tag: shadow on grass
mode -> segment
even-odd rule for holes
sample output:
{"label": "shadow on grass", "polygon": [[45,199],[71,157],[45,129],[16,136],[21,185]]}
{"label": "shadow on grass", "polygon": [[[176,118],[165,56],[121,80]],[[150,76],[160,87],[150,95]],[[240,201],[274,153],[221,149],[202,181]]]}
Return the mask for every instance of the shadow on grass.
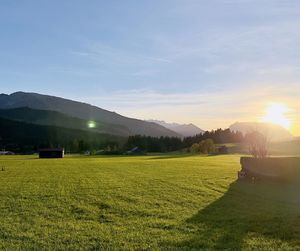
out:
{"label": "shadow on grass", "polygon": [[163,243],[164,249],[173,250],[242,250],[244,246],[255,248],[252,250],[265,250],[269,248],[268,245],[274,245],[272,249],[280,250],[288,246],[292,248],[291,250],[300,249],[299,235],[300,211],[300,200],[299,198],[300,186],[269,183],[270,184],[254,184],[243,182],[234,182],[223,196],[202,210],[192,217],[186,220],[182,227],[185,234],[189,233],[186,240],[174,243]]}

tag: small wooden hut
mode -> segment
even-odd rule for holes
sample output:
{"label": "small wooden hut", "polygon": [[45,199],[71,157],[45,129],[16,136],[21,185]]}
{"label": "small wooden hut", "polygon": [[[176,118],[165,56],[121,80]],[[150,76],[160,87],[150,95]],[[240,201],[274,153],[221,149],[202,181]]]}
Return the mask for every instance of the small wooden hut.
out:
{"label": "small wooden hut", "polygon": [[64,149],[62,148],[48,148],[46,149],[39,149],[39,158],[63,158],[64,156]]}

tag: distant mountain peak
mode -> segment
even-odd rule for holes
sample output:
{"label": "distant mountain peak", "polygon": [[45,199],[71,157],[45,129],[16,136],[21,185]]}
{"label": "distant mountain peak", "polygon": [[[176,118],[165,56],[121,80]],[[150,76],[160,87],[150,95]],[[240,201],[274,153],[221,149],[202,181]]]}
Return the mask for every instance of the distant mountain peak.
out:
{"label": "distant mountain peak", "polygon": [[204,130],[201,129],[195,125],[191,123],[187,124],[172,123],[168,123],[162,120],[154,120],[152,119],[147,121],[152,122],[158,124],[175,132],[183,136],[183,137],[187,137],[194,136],[198,134],[204,133]]}
{"label": "distant mountain peak", "polygon": [[238,131],[244,134],[245,134],[249,133],[253,131],[258,131],[264,134],[272,141],[278,141],[289,140],[293,139],[293,135],[286,129],[282,127],[279,125],[274,124],[265,122],[236,122],[229,127],[231,131]]}

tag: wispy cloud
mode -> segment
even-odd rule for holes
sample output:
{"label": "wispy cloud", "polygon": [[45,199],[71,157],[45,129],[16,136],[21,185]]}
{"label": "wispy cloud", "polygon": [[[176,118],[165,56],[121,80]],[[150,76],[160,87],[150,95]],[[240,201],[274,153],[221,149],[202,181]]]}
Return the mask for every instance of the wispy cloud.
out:
{"label": "wispy cloud", "polygon": [[67,75],[71,75],[83,77],[89,77],[100,76],[102,72],[101,70],[97,69],[97,71],[89,69],[85,69],[73,67],[49,67],[47,70],[53,73]]}
{"label": "wispy cloud", "polygon": [[129,76],[136,78],[156,76],[160,71],[160,67],[172,63],[172,60],[166,57],[162,57],[161,55],[152,55],[154,54],[147,55],[133,49],[127,48],[122,49],[114,47],[110,45],[103,44],[98,42],[91,41],[86,44],[84,49],[81,51],[75,51],[71,52],[72,55],[77,56],[89,61],[93,66],[100,68],[104,68],[111,73],[121,74]]}
{"label": "wispy cloud", "polygon": [[97,42],[93,41],[89,41],[89,43],[85,45],[85,49],[81,51],[76,51],[70,52],[74,55],[86,57],[97,62],[100,62],[104,60],[108,63],[118,64],[122,64],[126,63],[126,65],[131,64],[143,66],[144,65],[150,65],[156,63],[160,63],[164,64],[173,62],[169,59],[158,55],[151,55],[143,54],[136,50],[128,48],[121,49],[118,47],[114,47],[110,45]]}
{"label": "wispy cloud", "polygon": [[128,73],[128,75],[136,77],[149,77],[155,75],[160,71],[156,70],[152,70],[148,69],[150,70],[141,70],[136,72]]}

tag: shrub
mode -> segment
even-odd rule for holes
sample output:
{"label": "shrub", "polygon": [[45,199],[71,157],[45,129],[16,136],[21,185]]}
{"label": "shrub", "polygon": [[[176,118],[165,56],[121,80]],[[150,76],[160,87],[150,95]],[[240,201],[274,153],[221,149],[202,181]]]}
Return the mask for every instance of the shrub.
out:
{"label": "shrub", "polygon": [[194,143],[190,148],[190,152],[193,153],[199,153],[200,151],[200,147],[198,143]]}
{"label": "shrub", "polygon": [[199,143],[195,143],[190,147],[190,151],[193,153],[200,153],[207,154],[212,153],[216,150],[215,149],[214,143],[212,139],[205,139],[207,140],[203,140]]}

